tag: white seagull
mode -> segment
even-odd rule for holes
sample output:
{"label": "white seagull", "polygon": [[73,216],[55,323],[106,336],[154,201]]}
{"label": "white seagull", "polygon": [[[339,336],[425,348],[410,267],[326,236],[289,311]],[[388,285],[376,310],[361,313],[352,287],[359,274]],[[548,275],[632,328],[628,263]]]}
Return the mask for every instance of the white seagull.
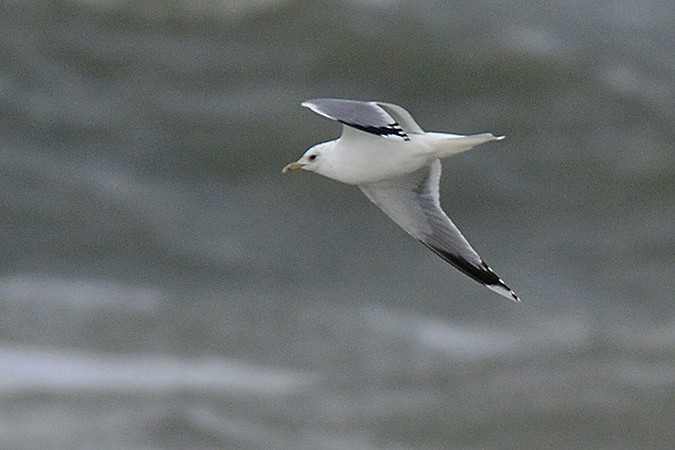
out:
{"label": "white seagull", "polygon": [[357,185],[368,198],[409,234],[462,272],[493,291],[514,301],[521,300],[483,260],[441,208],[439,198],[439,183],[441,172],[441,159],[470,149],[479,144],[504,139],[491,134],[461,135],[423,131],[406,110],[399,106],[383,102],[334,99],[305,100],[302,105],[323,116],[343,124],[342,134],[339,139],[318,144],[307,150],[299,160],[284,167],[282,173],[301,169],[310,171],[344,183]]}

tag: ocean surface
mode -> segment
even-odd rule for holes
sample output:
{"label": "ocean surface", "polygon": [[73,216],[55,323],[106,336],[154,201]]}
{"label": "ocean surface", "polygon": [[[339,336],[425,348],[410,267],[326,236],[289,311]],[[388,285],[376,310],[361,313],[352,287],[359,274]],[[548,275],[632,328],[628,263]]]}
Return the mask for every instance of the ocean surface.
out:
{"label": "ocean surface", "polygon": [[[675,449],[675,8],[673,0],[559,2],[336,0],[318,2],[286,0],[71,0],[1,1],[0,6],[0,449],[290,449]],[[356,189],[307,173],[283,175],[279,171],[313,144],[338,137],[340,126],[299,106],[302,100],[319,97],[383,100],[405,106],[424,129],[460,133],[494,132],[508,137],[444,161],[441,203],[480,254],[523,299],[520,305],[499,297],[449,266],[399,229]]]}

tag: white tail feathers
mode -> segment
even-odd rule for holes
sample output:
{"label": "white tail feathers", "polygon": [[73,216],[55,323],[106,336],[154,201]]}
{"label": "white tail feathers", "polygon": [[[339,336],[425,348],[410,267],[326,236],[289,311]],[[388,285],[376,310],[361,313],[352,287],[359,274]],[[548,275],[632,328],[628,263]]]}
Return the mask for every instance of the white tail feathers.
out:
{"label": "white tail feathers", "polygon": [[430,136],[436,141],[437,149],[437,157],[441,158],[449,156],[469,150],[478,145],[488,142],[502,140],[506,136],[495,136],[491,133],[486,133],[464,136],[466,135],[458,135],[442,133],[426,133],[426,136]]}

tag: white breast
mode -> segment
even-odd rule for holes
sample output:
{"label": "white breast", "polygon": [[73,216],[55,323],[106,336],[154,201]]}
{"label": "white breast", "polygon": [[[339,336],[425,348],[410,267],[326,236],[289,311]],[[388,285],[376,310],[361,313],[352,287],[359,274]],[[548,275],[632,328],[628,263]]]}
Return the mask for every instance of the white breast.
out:
{"label": "white breast", "polygon": [[328,177],[349,184],[363,185],[401,176],[415,171],[433,162],[433,153],[424,140],[424,135],[414,136],[408,141],[369,135],[367,139],[338,139],[332,151],[330,168],[329,173],[322,174]]}

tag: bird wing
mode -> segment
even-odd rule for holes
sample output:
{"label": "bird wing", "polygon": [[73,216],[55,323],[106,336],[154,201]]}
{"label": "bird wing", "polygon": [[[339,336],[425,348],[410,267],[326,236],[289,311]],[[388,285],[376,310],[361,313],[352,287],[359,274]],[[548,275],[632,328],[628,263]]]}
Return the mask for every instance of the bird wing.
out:
{"label": "bird wing", "polygon": [[424,132],[405,109],[399,106],[387,103],[370,101],[360,101],[336,99],[315,99],[303,102],[301,105],[310,109],[318,114],[341,123],[347,126],[363,132],[378,136],[387,137],[409,141],[409,134],[423,134]]}
{"label": "bird wing", "polygon": [[368,198],[386,213],[392,220],[442,258],[465,274],[499,294],[516,301],[520,301],[517,296],[482,259],[441,208],[439,198],[439,183],[441,171],[441,160],[435,160],[431,165],[403,177],[383,181],[371,184],[359,186]]}

